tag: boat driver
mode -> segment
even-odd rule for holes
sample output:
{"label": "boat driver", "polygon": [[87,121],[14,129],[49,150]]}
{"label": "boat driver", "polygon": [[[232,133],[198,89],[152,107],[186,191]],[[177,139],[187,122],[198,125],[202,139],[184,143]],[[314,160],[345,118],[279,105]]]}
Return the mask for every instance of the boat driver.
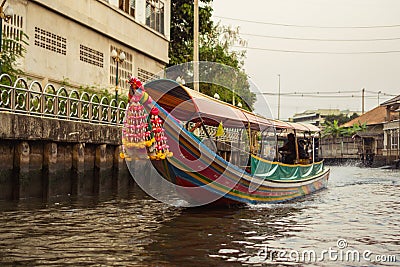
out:
{"label": "boat driver", "polygon": [[288,141],[281,147],[278,150],[283,156],[282,162],[286,164],[294,164],[296,159],[296,152],[295,137],[293,133],[291,133],[287,135]]}

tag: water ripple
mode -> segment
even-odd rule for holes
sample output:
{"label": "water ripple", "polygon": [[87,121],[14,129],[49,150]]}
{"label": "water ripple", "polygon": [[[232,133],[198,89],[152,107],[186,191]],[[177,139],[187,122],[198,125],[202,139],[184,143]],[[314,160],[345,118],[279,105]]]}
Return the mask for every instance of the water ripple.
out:
{"label": "water ripple", "polygon": [[[400,220],[398,215],[400,208],[400,178],[398,172],[376,169],[362,169],[354,167],[333,167],[328,189],[295,202],[283,204],[253,205],[238,208],[222,209],[199,208],[189,209],[169,207],[146,196],[139,192],[135,192],[126,199],[115,198],[102,202],[91,198],[50,203],[14,203],[0,209],[0,266],[196,266],[263,266],[270,264],[278,266],[303,265],[271,256],[271,252],[285,251],[287,252],[313,250],[317,252],[337,247],[338,239],[345,239],[349,249],[362,251],[369,250],[376,254],[389,255],[396,254],[400,262]],[[309,266],[364,266],[370,264],[366,262],[336,262],[326,261],[308,263]]]}

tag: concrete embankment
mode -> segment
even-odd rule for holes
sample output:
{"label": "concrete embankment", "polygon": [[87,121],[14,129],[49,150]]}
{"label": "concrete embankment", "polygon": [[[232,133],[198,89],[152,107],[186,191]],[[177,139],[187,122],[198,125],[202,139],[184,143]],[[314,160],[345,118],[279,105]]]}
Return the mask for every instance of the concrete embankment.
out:
{"label": "concrete embankment", "polygon": [[121,127],[110,125],[105,125],[92,123],[31,116],[23,114],[0,112],[0,200],[11,200],[42,197],[47,198],[62,195],[95,195],[129,187],[133,182],[124,161],[119,155],[122,150],[121,141]]}

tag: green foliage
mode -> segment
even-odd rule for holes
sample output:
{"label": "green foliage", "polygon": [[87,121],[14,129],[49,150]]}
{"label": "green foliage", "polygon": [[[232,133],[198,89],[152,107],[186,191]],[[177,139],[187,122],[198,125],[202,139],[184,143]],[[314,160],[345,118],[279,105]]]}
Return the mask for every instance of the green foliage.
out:
{"label": "green foliage", "polygon": [[242,70],[243,62],[245,55],[245,51],[241,50],[230,50],[230,47],[234,45],[243,45],[244,41],[240,37],[239,30],[224,26],[216,25],[212,30],[212,31],[202,36],[200,42],[200,60],[214,62],[227,66],[226,70],[222,74],[217,71],[221,71],[220,67],[217,69],[200,70],[202,74],[208,76],[208,80],[211,81],[216,80],[224,84],[226,88],[215,84],[202,84],[200,87],[202,92],[208,95],[212,96],[216,93],[220,94],[220,99],[231,104],[233,97],[235,97],[235,103],[241,102],[244,108],[251,111],[256,100],[256,95],[249,90],[250,87],[246,73]]}
{"label": "green foliage", "polygon": [[325,125],[324,123],[325,128],[323,132],[323,136],[330,136],[336,138],[340,136],[353,136],[353,135],[366,130],[368,128],[367,127],[366,123],[360,124],[356,123],[351,127],[347,127],[347,128],[340,126],[339,127],[339,123],[336,119],[332,122],[328,121],[325,121]]}
{"label": "green foliage", "polygon": [[357,113],[354,113],[349,117],[346,115],[342,113],[338,115],[329,115],[325,117],[325,122],[329,122],[332,123],[336,120],[337,120],[339,125],[345,124],[346,123],[350,121],[359,116]]}
{"label": "green foliage", "polygon": [[365,123],[363,124],[355,124],[351,127],[343,127],[339,126],[342,125],[360,116],[356,113],[352,113],[354,114],[349,117],[344,114],[334,115],[329,115],[325,117],[325,121],[323,125],[325,128],[323,132],[324,137],[325,136],[330,136],[336,138],[340,136],[352,136],[357,133],[363,131],[365,131],[367,127]]}
{"label": "green foliage", "polygon": [[[233,90],[235,93],[235,103],[240,101],[245,109],[252,110],[254,104],[256,100],[256,95],[249,90],[250,86],[246,74],[242,69],[245,56],[245,51],[239,49],[233,50],[231,46],[242,46],[245,42],[240,38],[238,29],[216,25],[211,21],[212,9],[210,4],[213,0],[201,0],[202,4],[199,10],[199,57],[200,61],[216,62],[230,67],[232,69],[225,72],[221,76],[220,69],[200,69],[201,76],[207,76],[207,81],[211,81],[218,80],[218,84],[206,83],[200,84],[200,91],[212,97],[216,93],[220,94],[220,99],[225,102],[232,103],[233,95]],[[188,0],[178,0],[172,2],[171,12],[172,16],[171,21],[171,41],[169,51],[169,55],[171,59],[169,65],[172,66],[188,62],[193,60],[193,2]],[[224,84],[224,86],[218,85],[219,84]]]}
{"label": "green foliage", "polygon": [[329,121],[325,121],[325,128],[323,132],[323,135],[326,136],[331,136],[335,138],[339,137],[340,136],[344,133],[344,128],[339,126],[338,120],[334,120],[333,122]]}
{"label": "green foliage", "polygon": [[[169,48],[170,66],[176,65],[193,60],[193,31],[194,17],[193,0],[175,0],[171,2],[171,28],[170,30],[171,40]],[[199,34],[200,36],[212,31],[213,26],[213,22],[211,21],[212,11],[210,4],[213,0],[201,0],[202,5],[199,8]]]}
{"label": "green foliage", "polygon": [[21,32],[20,36],[15,38],[17,39],[8,38],[4,35],[2,36],[1,57],[1,73],[8,73],[14,81],[17,77],[23,74],[23,70],[19,69],[18,62],[19,59],[24,57],[26,50],[26,46],[29,45],[27,41],[29,38],[25,33]]}
{"label": "green foliage", "polygon": [[350,121],[360,116],[356,113],[354,113],[349,117],[349,121]]}
{"label": "green foliage", "polygon": [[356,123],[351,127],[350,127],[343,129],[345,137],[346,136],[352,136],[357,133],[365,131],[367,128],[367,127],[366,123],[360,124]]}

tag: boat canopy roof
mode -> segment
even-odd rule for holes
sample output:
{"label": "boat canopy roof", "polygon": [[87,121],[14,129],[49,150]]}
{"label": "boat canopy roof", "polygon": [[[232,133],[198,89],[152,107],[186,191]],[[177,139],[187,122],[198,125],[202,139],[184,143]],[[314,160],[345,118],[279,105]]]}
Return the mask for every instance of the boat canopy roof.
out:
{"label": "boat canopy roof", "polygon": [[306,132],[320,132],[319,128],[310,124],[285,122],[277,120],[268,119],[250,112],[227,103],[213,98],[184,86],[172,80],[164,79],[158,79],[145,84],[145,89],[154,100],[174,117],[182,121],[189,122],[195,122],[202,121],[207,125],[218,126],[221,121],[226,128],[246,128],[250,127],[255,130],[263,130],[268,128],[287,129],[296,130]]}

